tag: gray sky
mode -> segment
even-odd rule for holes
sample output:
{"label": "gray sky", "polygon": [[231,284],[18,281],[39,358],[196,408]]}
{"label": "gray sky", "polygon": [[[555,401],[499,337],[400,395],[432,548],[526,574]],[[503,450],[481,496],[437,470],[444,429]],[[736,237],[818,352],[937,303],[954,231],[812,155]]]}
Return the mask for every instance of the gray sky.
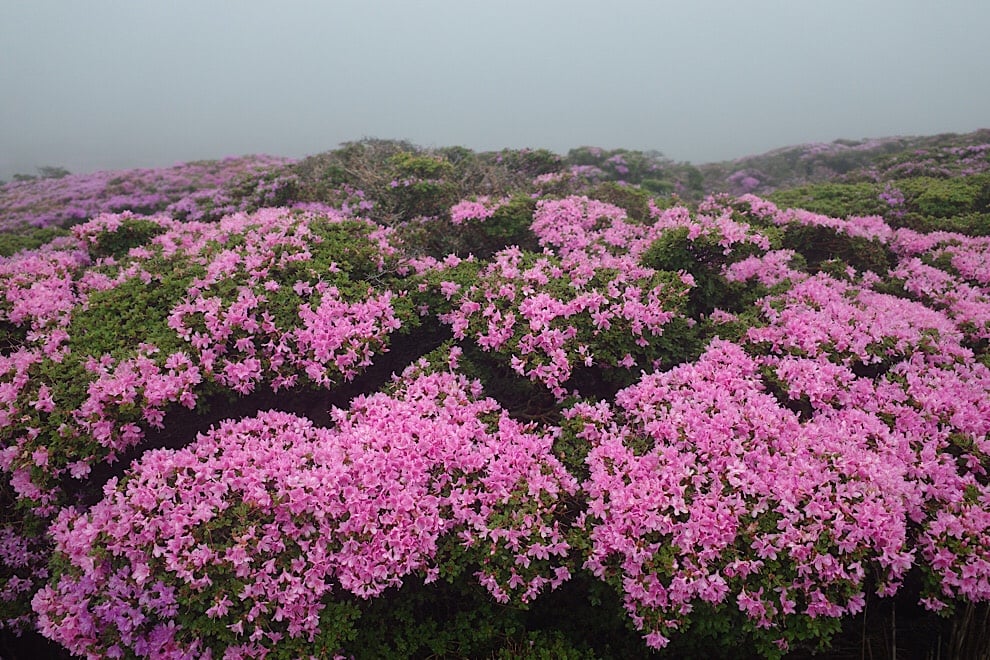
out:
{"label": "gray sky", "polygon": [[425,146],[463,145],[478,150],[531,146],[562,152],[577,145],[659,150],[674,159],[702,162],[732,158],[795,143],[838,139],[969,131],[990,126],[990,3],[985,0],[571,0],[0,0],[0,179],[42,165],[61,165],[75,172],[109,168],[169,165],[180,161],[254,153],[297,156],[320,152],[361,137],[404,138]]}

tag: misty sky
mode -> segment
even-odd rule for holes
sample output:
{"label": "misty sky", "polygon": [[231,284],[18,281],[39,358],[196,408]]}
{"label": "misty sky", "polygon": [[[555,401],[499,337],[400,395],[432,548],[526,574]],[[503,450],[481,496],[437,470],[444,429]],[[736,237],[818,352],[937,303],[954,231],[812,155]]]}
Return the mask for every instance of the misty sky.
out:
{"label": "misty sky", "polygon": [[424,146],[462,145],[478,150],[531,146],[562,152],[579,145],[659,150],[673,159],[701,162],[731,158],[796,143],[852,138],[963,132],[990,126],[990,3],[985,0],[687,0],[281,0],[85,0],[0,0],[0,179],[47,164],[78,171],[168,164],[256,152],[299,157],[363,137],[404,138]]}

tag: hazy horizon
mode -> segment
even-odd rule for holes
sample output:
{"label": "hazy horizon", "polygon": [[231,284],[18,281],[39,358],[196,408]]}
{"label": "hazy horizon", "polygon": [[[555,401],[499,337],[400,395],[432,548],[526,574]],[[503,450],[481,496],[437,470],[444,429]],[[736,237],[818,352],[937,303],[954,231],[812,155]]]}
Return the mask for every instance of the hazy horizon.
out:
{"label": "hazy horizon", "polygon": [[279,4],[257,0],[140,4],[114,0],[46,0],[0,5],[0,180],[47,165],[78,171],[167,166],[178,162],[259,153],[297,158],[366,137],[405,139],[422,146],[465,146],[479,151],[520,147],[547,148],[559,153],[584,145],[659,151],[675,160],[699,163],[730,159],[800,143],[906,135],[968,132],[990,126],[990,82],[990,42],[980,33],[990,22],[990,2],[951,0],[936,7],[920,0],[816,3],[704,0],[692,3],[626,0],[606,4],[589,0],[485,3],[466,0],[294,2]]}

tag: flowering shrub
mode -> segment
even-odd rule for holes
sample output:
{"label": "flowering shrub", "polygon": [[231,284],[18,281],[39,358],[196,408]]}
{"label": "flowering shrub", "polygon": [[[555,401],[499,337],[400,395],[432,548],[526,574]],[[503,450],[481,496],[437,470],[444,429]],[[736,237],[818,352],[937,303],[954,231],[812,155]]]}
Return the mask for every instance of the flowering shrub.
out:
{"label": "flowering shrub", "polygon": [[[79,220],[60,234],[28,236],[25,248],[0,259],[0,645],[39,631],[69,652],[89,657],[638,657],[644,645],[676,655],[736,654],[778,657],[824,650],[833,638],[844,646],[882,644],[883,629],[931,653],[980,658],[987,648],[976,623],[990,607],[990,243],[977,229],[982,198],[976,180],[867,177],[861,169],[912,139],[813,146],[739,164],[721,173],[661,161],[657,155],[583,148],[561,160],[546,152],[472,153],[464,149],[419,150],[405,143],[369,140],[300,163],[251,172],[102,214],[98,185]],[[845,168],[847,180],[811,205],[745,195],[701,197],[702,186],[721,179],[741,188],[773,189],[790,152],[809,177]],[[966,213],[937,231],[921,232],[939,219],[920,210]],[[647,192],[691,191],[691,205]],[[957,157],[983,157],[963,144]]]}
{"label": "flowering shrub", "polygon": [[451,222],[455,225],[459,225],[466,221],[473,220],[483,221],[493,216],[499,208],[505,205],[508,199],[492,200],[487,196],[483,196],[474,201],[462,201],[455,205],[451,209]]}
{"label": "flowering shrub", "polygon": [[370,364],[375,353],[385,350],[387,335],[401,327],[401,302],[391,291],[378,292],[362,278],[385,268],[390,248],[366,223],[278,213],[269,218],[264,211],[247,218],[232,218],[220,222],[220,230],[229,236],[238,234],[243,244],[234,249],[212,251],[202,262],[206,274],[193,280],[185,298],[170,311],[168,326],[192,347],[206,373],[214,375],[218,383],[245,395],[264,379],[271,378],[274,390],[295,385],[301,375],[316,385],[329,386],[339,377],[349,381]]}
{"label": "flowering shrub", "polygon": [[[244,396],[263,383],[276,391],[304,384],[323,388],[351,379],[367,368],[376,354],[388,351],[388,336],[415,318],[399,292],[379,291],[368,281],[389,267],[391,249],[373,225],[338,217],[267,209],[254,214],[230,216],[217,224],[176,223],[167,219],[103,216],[73,229],[81,252],[59,251],[31,254],[4,264],[20,271],[5,280],[9,324],[30,329],[25,339],[37,348],[5,356],[4,470],[10,472],[18,499],[48,516],[58,500],[57,481],[67,476],[84,479],[96,463],[112,461],[142,441],[148,428],[161,428],[168,410],[177,405],[193,409],[201,397],[225,388]],[[90,260],[95,267],[76,280],[72,275]],[[136,236],[144,236],[148,246],[127,247]]]}
{"label": "flowering shrub", "polygon": [[943,311],[950,316],[971,343],[990,338],[990,297],[985,290],[963,281],[944,270],[927,265],[919,258],[903,259],[890,273],[891,277],[899,281],[905,290],[924,304]]}
{"label": "flowering shrub", "polygon": [[483,350],[496,352],[508,360],[514,372],[547,386],[555,396],[562,397],[567,393],[566,385],[576,364],[632,367],[662,357],[651,350],[649,337],[661,335],[665,326],[677,316],[689,284],[675,274],[667,273],[635,278],[610,270],[583,272],[567,271],[551,257],[524,254],[510,249],[496,255],[494,264],[480,274],[478,283],[459,293],[451,282],[452,311],[441,316],[441,320],[450,325],[457,340],[470,336]]}
{"label": "flowering shrub", "polygon": [[915,302],[852,285],[822,273],[796,284],[784,294],[764,298],[757,304],[768,325],[749,328],[747,339],[771,353],[814,357],[825,356],[844,365],[866,366],[883,363],[888,364],[918,352],[931,353],[944,360],[961,359],[967,355],[961,344],[962,336],[953,322],[945,315]]}
{"label": "flowering shrub", "polygon": [[626,607],[650,646],[664,647],[673,631],[690,630],[695,607],[728,617],[742,613],[741,629],[763,639],[763,654],[777,654],[804,632],[826,637],[837,629],[832,619],[862,609],[866,576],[877,574],[886,582],[899,582],[909,562],[902,502],[908,486],[889,462],[898,449],[887,428],[850,410],[804,424],[766,392],[760,380],[758,363],[735,345],[716,341],[697,362],[647,377],[617,395],[614,408],[579,404],[566,414],[581,421],[580,436],[590,442],[587,514],[580,520],[591,541],[585,567],[623,591]]}
{"label": "flowering shrub", "polygon": [[387,394],[357,399],[349,412],[336,411],[333,429],[316,428],[304,419],[273,411],[237,422],[227,422],[182,450],[148,452],[121,481],[106,485],[104,499],[84,514],[62,513],[54,528],[56,563],[65,567],[34,599],[42,630],[75,653],[106,657],[122,655],[180,657],[222,652],[225,657],[255,657],[269,648],[296,655],[332,653],[346,641],[348,620],[359,615],[357,600],[376,596],[413,574],[434,581],[461,552],[477,560],[477,576],[500,602],[513,596],[525,602],[568,579],[568,569],[558,563],[569,549],[554,512],[561,495],[574,493],[575,482],[550,454],[550,440],[513,422],[490,400],[477,397],[481,385],[444,372],[416,374],[414,368]]}
{"label": "flowering shrub", "polygon": [[248,156],[217,161],[200,161],[167,168],[130,170],[126,172],[104,171],[10,183],[0,187],[0,230],[9,231],[28,226],[41,227],[70,224],[93,218],[102,213],[118,213],[126,210],[146,214],[164,211],[183,219],[196,220],[218,218],[227,213],[280,204],[279,190],[290,184],[278,177],[277,170],[292,161],[268,156]]}
{"label": "flowering shrub", "polygon": [[519,195],[497,199],[481,196],[473,200],[463,200],[450,208],[449,217],[418,218],[399,224],[396,228],[395,242],[407,253],[428,255],[434,258],[442,258],[451,254],[469,257],[487,258],[496,252],[508,246],[535,247],[535,238],[530,230],[534,202],[529,196]]}

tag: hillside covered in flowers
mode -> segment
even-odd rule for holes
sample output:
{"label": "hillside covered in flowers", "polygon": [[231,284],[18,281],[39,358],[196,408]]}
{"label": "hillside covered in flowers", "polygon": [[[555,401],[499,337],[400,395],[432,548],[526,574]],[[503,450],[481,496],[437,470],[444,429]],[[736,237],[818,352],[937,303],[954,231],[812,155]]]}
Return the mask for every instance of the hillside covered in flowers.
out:
{"label": "hillside covered in flowers", "polygon": [[542,150],[422,149],[402,141],[364,140],[302,160],[250,157],[148,170],[23,178],[0,187],[0,652],[4,657],[177,658],[417,657],[592,658],[667,657],[888,657],[898,648],[927,657],[990,658],[990,134],[808,145],[739,161],[697,167],[645,152],[580,148],[561,156]]}

